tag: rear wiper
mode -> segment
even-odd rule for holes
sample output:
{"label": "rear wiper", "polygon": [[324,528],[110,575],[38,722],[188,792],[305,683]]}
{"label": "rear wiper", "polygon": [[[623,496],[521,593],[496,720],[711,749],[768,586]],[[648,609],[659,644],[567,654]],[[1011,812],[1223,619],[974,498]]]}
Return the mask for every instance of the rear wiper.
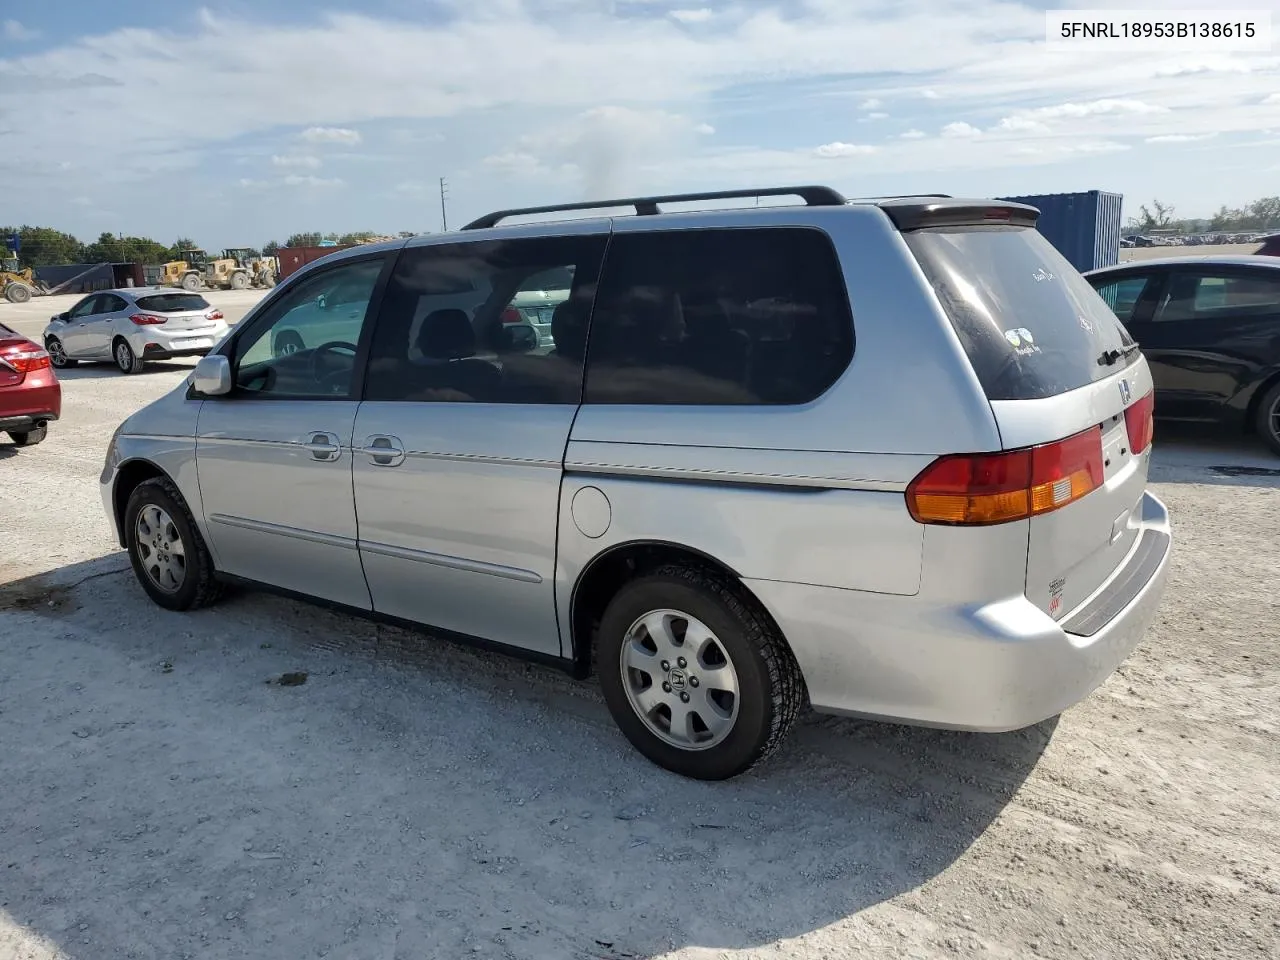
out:
{"label": "rear wiper", "polygon": [[1097,359],[1098,365],[1108,366],[1113,365],[1120,360],[1128,357],[1139,350],[1140,346],[1135,342],[1126,347],[1122,350],[1116,350],[1104,351]]}

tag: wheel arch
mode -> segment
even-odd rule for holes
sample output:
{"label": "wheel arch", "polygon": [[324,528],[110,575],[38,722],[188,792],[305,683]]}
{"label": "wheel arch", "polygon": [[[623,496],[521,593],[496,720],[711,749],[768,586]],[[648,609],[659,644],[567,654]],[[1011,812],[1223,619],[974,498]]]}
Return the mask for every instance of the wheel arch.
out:
{"label": "wheel arch", "polygon": [[741,575],[726,563],[703,551],[679,542],[656,539],[638,539],[614,544],[591,559],[577,576],[569,598],[568,624],[573,675],[584,678],[593,673],[596,630],[607,605],[626,583],[666,564],[684,563],[718,574],[731,583],[741,596],[777,628],[777,623],[764,605],[742,582]]}
{"label": "wheel arch", "polygon": [[1280,369],[1272,369],[1254,383],[1245,411],[1243,429],[1246,434],[1256,434],[1257,415],[1263,399],[1280,381]]}
{"label": "wheel arch", "polygon": [[139,485],[147,480],[162,477],[177,486],[173,478],[164,470],[153,462],[142,457],[123,462],[117,469],[112,488],[111,504],[118,540],[121,547],[126,547],[126,535],[124,525],[124,514],[130,496]]}

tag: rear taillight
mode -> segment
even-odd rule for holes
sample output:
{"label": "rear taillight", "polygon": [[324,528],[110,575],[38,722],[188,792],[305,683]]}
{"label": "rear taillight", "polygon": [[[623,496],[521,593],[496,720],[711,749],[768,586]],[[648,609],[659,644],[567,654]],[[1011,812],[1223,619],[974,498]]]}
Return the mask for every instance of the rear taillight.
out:
{"label": "rear taillight", "polygon": [[214,310],[207,314],[206,315],[206,319],[210,321],[219,321],[224,319],[224,315],[222,311],[218,310]]}
{"label": "rear taillight", "polygon": [[508,307],[501,313],[501,322],[504,324],[514,324],[521,323],[523,319],[518,309],[512,307]]}
{"label": "rear taillight", "polygon": [[1154,393],[1150,392],[1125,410],[1125,420],[1132,454],[1141,454],[1152,443],[1154,430]]}
{"label": "rear taillight", "polygon": [[912,481],[905,494],[911,516],[920,523],[954,525],[989,525],[1024,519],[1059,509],[1087,495],[1103,483],[1101,427],[1095,427],[1071,437],[1050,444],[999,453],[945,456],[933,462]]}
{"label": "rear taillight", "polygon": [[16,372],[24,375],[38,370],[50,368],[51,364],[49,356],[45,350],[34,346],[28,347],[8,348],[0,351],[0,361],[12,368]]}
{"label": "rear taillight", "polygon": [[167,323],[167,318],[148,314],[139,313],[130,316],[130,320],[136,325],[157,325]]}

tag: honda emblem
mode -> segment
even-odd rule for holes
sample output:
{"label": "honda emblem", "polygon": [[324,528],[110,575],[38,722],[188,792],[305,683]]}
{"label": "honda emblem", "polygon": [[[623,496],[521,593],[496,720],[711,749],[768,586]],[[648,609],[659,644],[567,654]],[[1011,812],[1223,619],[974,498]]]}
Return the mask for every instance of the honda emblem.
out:
{"label": "honda emblem", "polygon": [[1126,379],[1122,379],[1118,384],[1123,403],[1127,405],[1131,399],[1131,389],[1129,381]]}

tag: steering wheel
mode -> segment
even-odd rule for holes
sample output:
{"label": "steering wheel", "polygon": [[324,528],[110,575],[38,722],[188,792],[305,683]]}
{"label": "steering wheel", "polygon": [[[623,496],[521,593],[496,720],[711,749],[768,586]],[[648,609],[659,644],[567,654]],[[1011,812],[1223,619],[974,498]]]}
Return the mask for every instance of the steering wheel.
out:
{"label": "steering wheel", "polygon": [[335,353],[340,350],[350,352],[353,361],[357,352],[357,345],[344,341],[329,341],[318,346],[312,351],[311,360],[311,375],[318,383],[337,387],[341,384],[330,382],[339,376],[350,376],[351,369],[346,367],[338,369],[326,369],[324,358],[331,353]]}

